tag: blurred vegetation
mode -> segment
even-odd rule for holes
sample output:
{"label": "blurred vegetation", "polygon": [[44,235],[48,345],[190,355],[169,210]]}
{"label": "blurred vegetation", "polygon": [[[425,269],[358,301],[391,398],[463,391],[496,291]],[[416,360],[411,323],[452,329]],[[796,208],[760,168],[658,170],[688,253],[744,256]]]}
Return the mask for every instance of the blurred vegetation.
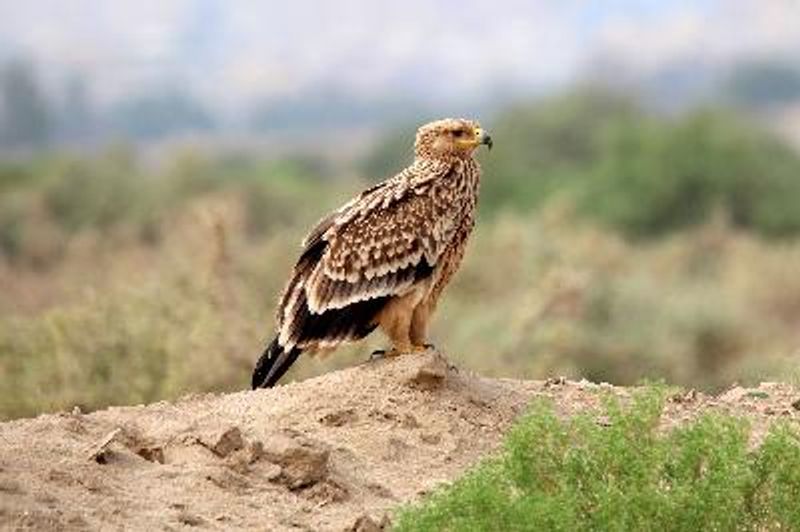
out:
{"label": "blurred vegetation", "polygon": [[[488,123],[496,140],[495,151],[480,154],[485,168],[480,220],[463,267],[447,293],[434,324],[433,341],[463,365],[487,374],[528,378],[562,375],[629,384],[651,376],[690,386],[717,390],[733,381],[786,380],[798,374],[796,357],[800,343],[800,242],[796,237],[800,212],[792,205],[800,190],[798,156],[776,139],[735,115],[709,110],[668,118],[650,115],[625,98],[601,91],[589,91],[512,109]],[[246,387],[251,365],[271,333],[274,304],[296,256],[301,237],[316,220],[366,186],[323,158],[291,157],[267,160],[241,155],[206,156],[191,150],[177,151],[157,165],[149,164],[128,146],[118,145],[94,156],[44,155],[0,164],[0,417],[16,417],[78,404],[90,408],[175,397],[189,391],[234,390]],[[382,179],[409,162],[412,136],[391,134],[359,164],[360,174]],[[384,342],[380,335],[321,361],[302,356],[289,377],[301,378],[353,363]]]}
{"label": "blurred vegetation", "polygon": [[210,130],[216,127],[215,120],[202,104],[190,96],[178,90],[171,90],[163,93],[141,95],[127,100],[117,105],[109,114],[110,126],[119,133],[134,138],[157,138],[183,131],[199,131]]}
{"label": "blurred vegetation", "polygon": [[25,61],[17,60],[3,65],[0,70],[0,146],[8,146],[13,148],[24,146],[42,147],[50,140],[51,132],[51,113],[43,91],[39,86],[33,67]]}
{"label": "blurred vegetation", "polygon": [[786,423],[774,424],[760,447],[751,453],[748,448],[749,428],[745,421],[725,415],[705,415],[665,434],[658,427],[664,404],[663,389],[640,389],[627,407],[615,398],[607,398],[598,424],[598,414],[584,414],[568,420],[558,419],[549,403],[540,402],[508,433],[501,456],[485,462],[461,479],[428,497],[424,502],[401,510],[396,528],[401,531],[458,530],[482,531],[501,530],[651,530],[684,531],[707,530],[796,530],[800,525],[800,507],[795,502],[800,485],[800,434],[795,427]]}
{"label": "blurred vegetation", "polygon": [[[604,224],[627,235],[639,237],[655,236],[707,222],[716,210],[727,212],[734,227],[749,229],[766,236],[794,235],[800,232],[800,209],[795,208],[794,198],[800,197],[800,156],[774,136],[728,110],[700,110],[673,118],[654,115],[638,107],[629,97],[596,89],[585,89],[531,105],[518,105],[504,112],[488,124],[497,145],[484,164],[487,177],[482,184],[482,214],[489,216],[509,208],[525,213],[558,195],[574,203],[576,216]],[[408,162],[413,128],[405,128],[386,137],[362,165],[364,172],[379,179]]]}
{"label": "blurred vegetation", "polygon": [[793,63],[775,60],[769,61],[761,61],[739,64],[731,73],[725,82],[721,92],[727,95],[733,103],[750,107],[778,107],[783,104],[791,104],[797,102],[800,97],[800,70]]}

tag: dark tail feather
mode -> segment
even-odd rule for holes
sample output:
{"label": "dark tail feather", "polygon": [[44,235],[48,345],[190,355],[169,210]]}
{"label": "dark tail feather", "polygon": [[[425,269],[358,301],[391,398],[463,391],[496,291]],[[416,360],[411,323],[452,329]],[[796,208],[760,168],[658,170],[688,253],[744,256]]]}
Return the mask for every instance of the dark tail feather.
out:
{"label": "dark tail feather", "polygon": [[265,350],[258,361],[254,369],[252,377],[252,389],[273,387],[277,382],[286,372],[300,354],[301,350],[296,347],[287,352],[280,346],[276,337]]}

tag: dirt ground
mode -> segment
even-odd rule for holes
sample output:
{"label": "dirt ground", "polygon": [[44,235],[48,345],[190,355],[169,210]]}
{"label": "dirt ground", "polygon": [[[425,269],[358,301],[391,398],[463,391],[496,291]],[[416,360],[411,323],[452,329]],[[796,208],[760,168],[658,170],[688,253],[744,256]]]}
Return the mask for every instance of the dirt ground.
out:
{"label": "dirt ground", "polygon": [[[626,396],[631,390],[586,382],[497,380],[478,377],[450,366],[441,356],[431,353],[374,362],[270,390],[187,397],[177,402],[114,408],[89,414],[61,413],[0,424],[0,528],[49,530],[116,529],[152,530],[192,528],[282,530],[378,530],[390,526],[392,509],[429,491],[442,482],[451,480],[497,447],[504,432],[534,396],[552,397],[563,416],[597,407],[605,390]],[[800,422],[800,391],[783,384],[766,383],[755,389],[733,388],[715,398],[691,391],[673,396],[663,419],[667,428],[711,408],[752,418],[755,445],[772,419],[785,418]]]}

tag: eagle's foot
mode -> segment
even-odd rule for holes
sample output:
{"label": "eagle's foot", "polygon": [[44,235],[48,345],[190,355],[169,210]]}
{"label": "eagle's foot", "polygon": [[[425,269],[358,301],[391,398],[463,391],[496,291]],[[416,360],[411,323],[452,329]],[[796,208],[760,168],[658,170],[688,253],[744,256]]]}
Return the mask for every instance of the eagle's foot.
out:
{"label": "eagle's foot", "polygon": [[393,347],[390,349],[381,349],[373,351],[370,356],[370,360],[378,360],[386,358],[392,358],[407,354],[417,354],[426,352],[429,350],[436,348],[431,344],[418,345],[420,346],[412,345],[403,348]]}
{"label": "eagle's foot", "polygon": [[423,344],[421,345],[413,345],[410,349],[405,352],[415,354],[420,354],[425,353],[435,348],[432,344]]}
{"label": "eagle's foot", "polygon": [[402,354],[411,352],[411,350],[400,350],[396,348],[389,349],[381,349],[373,351],[370,356],[370,360],[378,360],[386,358],[393,358],[402,355]]}

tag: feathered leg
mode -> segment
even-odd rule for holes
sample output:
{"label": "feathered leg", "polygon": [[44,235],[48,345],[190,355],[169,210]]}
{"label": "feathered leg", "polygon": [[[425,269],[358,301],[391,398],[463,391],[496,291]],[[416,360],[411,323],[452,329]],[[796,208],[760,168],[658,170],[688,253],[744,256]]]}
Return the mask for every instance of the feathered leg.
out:
{"label": "feathered leg", "polygon": [[421,351],[425,349],[423,345],[413,343],[411,333],[414,310],[419,304],[423,297],[427,287],[423,285],[418,287],[407,294],[396,298],[389,302],[379,316],[378,322],[381,328],[391,341],[393,347],[384,355],[391,356]]}
{"label": "feathered leg", "polygon": [[427,301],[423,301],[414,309],[410,326],[410,340],[413,346],[418,347],[431,347],[427,340],[428,334],[428,327],[432,312],[431,306]]}

